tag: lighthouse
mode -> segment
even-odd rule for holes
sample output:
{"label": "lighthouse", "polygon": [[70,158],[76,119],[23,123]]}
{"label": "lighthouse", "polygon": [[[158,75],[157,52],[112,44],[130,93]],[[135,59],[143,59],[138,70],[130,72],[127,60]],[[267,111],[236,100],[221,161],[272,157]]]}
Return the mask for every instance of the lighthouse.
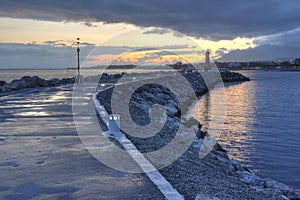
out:
{"label": "lighthouse", "polygon": [[209,50],[206,51],[205,62],[205,68],[204,66],[205,71],[209,70],[210,68],[210,58],[209,54],[210,54]]}

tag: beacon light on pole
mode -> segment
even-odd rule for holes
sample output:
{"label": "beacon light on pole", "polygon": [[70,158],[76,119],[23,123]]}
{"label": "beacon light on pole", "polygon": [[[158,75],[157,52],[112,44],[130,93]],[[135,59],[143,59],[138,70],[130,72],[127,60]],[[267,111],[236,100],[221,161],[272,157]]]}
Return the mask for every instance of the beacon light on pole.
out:
{"label": "beacon light on pole", "polygon": [[77,79],[76,79],[78,83],[82,83],[83,82],[83,78],[80,74],[80,39],[79,37],[75,39],[77,40],[76,44],[77,42]]}

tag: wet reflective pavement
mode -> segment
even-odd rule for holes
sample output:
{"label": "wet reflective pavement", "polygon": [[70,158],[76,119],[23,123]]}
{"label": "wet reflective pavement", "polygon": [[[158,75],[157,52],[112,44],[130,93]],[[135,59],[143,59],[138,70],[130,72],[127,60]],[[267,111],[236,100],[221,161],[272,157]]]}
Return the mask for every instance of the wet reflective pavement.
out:
{"label": "wet reflective pavement", "polygon": [[28,89],[8,94],[0,97],[0,199],[165,199],[153,183],[149,180],[145,174],[132,174],[116,171],[104,165],[90,155],[82,144],[77,134],[72,113],[72,86],[63,86],[54,88],[42,88]]}

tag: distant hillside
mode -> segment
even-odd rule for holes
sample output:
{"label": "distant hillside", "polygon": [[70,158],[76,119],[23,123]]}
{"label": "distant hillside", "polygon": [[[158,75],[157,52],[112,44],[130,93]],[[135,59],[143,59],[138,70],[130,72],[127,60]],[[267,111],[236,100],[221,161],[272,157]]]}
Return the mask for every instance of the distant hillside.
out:
{"label": "distant hillside", "polygon": [[250,48],[243,50],[235,50],[230,52],[217,60],[219,62],[241,62],[262,61],[270,61],[282,59],[294,59],[300,57],[300,47],[289,47],[275,46],[268,45],[264,46],[259,46],[254,48]]}

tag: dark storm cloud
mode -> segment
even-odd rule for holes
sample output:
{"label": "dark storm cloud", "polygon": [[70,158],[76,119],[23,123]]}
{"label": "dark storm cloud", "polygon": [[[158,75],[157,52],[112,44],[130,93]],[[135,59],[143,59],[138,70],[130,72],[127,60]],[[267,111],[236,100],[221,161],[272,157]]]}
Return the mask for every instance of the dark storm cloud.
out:
{"label": "dark storm cloud", "polygon": [[250,1],[232,0],[223,1],[213,0],[208,1],[200,0],[190,0],[186,1],[178,0],[153,0],[149,1],[133,0],[91,0],[89,1],[75,0],[64,1],[60,0],[43,1],[37,0],[29,0],[25,1],[17,0],[1,0],[0,16],[7,17],[29,18],[56,21],[85,21],[89,23],[96,21],[102,21],[106,23],[110,23],[123,22],[145,27],[151,26],[169,28],[186,34],[192,36],[203,37],[214,40],[225,39],[231,39],[240,36],[245,36],[249,37],[277,33],[294,29],[300,27],[300,23],[299,0],[254,0]]}

